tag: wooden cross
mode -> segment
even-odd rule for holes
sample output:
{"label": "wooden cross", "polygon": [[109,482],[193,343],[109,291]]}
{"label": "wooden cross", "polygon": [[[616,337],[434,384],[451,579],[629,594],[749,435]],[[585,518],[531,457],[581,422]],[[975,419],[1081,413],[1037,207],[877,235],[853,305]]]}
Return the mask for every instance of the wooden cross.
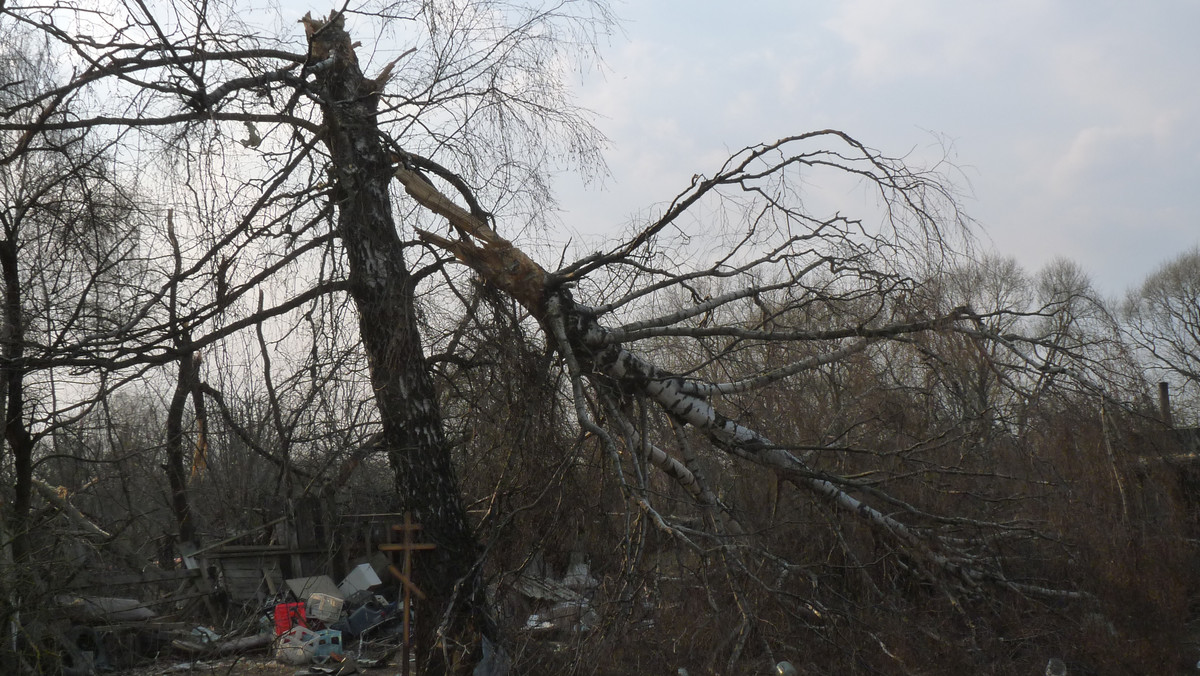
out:
{"label": "wooden cross", "polygon": [[410,605],[412,594],[421,600],[426,599],[426,594],[412,582],[412,553],[416,551],[436,549],[436,544],[414,542],[414,533],[422,529],[422,525],[412,522],[411,513],[406,511],[403,524],[393,524],[390,531],[402,533],[402,543],[380,544],[379,549],[385,552],[403,552],[403,571],[393,564],[388,565],[389,572],[400,581],[403,587],[403,640],[404,644],[402,673],[407,676],[409,669],[410,631]]}

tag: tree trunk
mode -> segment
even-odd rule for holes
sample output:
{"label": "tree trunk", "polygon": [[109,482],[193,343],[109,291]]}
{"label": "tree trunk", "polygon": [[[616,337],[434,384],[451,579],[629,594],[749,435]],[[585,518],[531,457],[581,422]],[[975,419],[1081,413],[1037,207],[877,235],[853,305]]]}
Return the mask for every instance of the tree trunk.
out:
{"label": "tree trunk", "polygon": [[437,548],[415,554],[414,581],[428,597],[416,607],[414,647],[420,673],[435,674],[465,670],[479,649],[478,632],[491,633],[475,566],[478,550],[467,521],[444,433],[435,389],[424,356],[414,310],[414,283],[404,260],[404,250],[392,214],[390,188],[393,172],[390,154],[382,144],[376,118],[379,90],[384,83],[363,77],[340,16],[325,22],[305,17],[313,60],[308,67],[317,73],[316,83],[324,101],[325,142],[330,150],[337,187],[338,231],[348,256],[350,292],[359,312],[360,328],[382,424],[381,448],[386,449],[394,472],[400,510],[410,511],[422,526],[419,537]]}
{"label": "tree trunk", "polygon": [[[188,474],[185,466],[184,439],[182,420],[186,403],[197,383],[196,363],[190,351],[180,357],[176,388],[167,414],[166,425],[166,463],[164,467],[171,492],[171,506],[178,530],[178,542],[195,542],[195,526],[191,515],[188,491]],[[189,338],[185,335],[181,343],[189,342]]]}
{"label": "tree trunk", "polygon": [[4,401],[3,415],[4,437],[12,454],[15,478],[13,500],[9,528],[12,539],[12,553],[15,563],[20,564],[29,555],[28,520],[31,507],[33,438],[24,421],[24,368],[22,364],[24,353],[24,326],[22,320],[22,302],[16,243],[11,239],[0,241],[0,269],[2,269],[5,299],[2,332],[3,365],[0,369],[2,373],[3,390],[0,394]]}

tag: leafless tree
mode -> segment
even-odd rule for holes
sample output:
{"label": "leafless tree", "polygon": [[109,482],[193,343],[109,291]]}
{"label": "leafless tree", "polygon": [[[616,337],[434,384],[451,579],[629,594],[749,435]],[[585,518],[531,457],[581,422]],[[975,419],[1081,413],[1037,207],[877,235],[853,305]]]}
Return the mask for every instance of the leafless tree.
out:
{"label": "leafless tree", "polygon": [[[18,561],[28,554],[27,540],[34,448],[64,422],[85,413],[94,400],[90,395],[110,387],[103,374],[87,368],[70,374],[56,370],[73,356],[60,348],[84,335],[113,331],[127,315],[121,304],[135,294],[143,263],[139,254],[136,217],[131,197],[117,174],[112,149],[116,139],[98,140],[76,132],[50,133],[40,136],[10,130],[4,133],[10,153],[0,161],[0,188],[2,192],[0,266],[3,272],[3,417],[13,488],[7,526],[11,529],[13,554]],[[52,85],[36,60],[48,52],[31,36],[16,32],[1,57],[3,97],[10,106],[41,94]],[[64,384],[77,390],[67,400],[57,400]]]}
{"label": "leafless tree", "polygon": [[[381,439],[375,446],[391,457],[400,508],[412,510],[437,548],[420,568],[416,580],[432,600],[419,609],[417,652],[434,672],[446,665],[434,652],[434,632],[441,626],[447,655],[479,647],[465,636],[469,625],[491,634],[477,575],[475,543],[466,521],[431,379],[426,368],[415,301],[417,286],[443,265],[401,237],[392,216],[391,180],[395,162],[462,181],[419,152],[437,151],[443,162],[455,161],[498,211],[541,213],[547,194],[540,166],[552,154],[590,162],[600,137],[565,99],[553,69],[543,67],[576,38],[586,41],[607,18],[602,6],[580,1],[543,9],[431,3],[396,4],[383,13],[411,32],[417,52],[399,55],[375,77],[364,76],[339,11],[324,19],[304,19],[307,42],[282,44],[237,28],[236,7],[212,4],[159,14],[141,3],[99,12],[67,6],[5,9],[5,20],[38,32],[51,44],[51,51],[78,65],[71,81],[13,100],[4,111],[3,129],[32,138],[83,130],[131,133],[165,151],[157,163],[165,187],[175,180],[174,227],[155,230],[156,269],[123,332],[84,335],[70,345],[74,363],[112,370],[189,362],[191,356],[275,315],[296,317],[327,294],[348,290],[359,315],[359,338],[368,359]],[[277,302],[258,311],[245,308],[252,292],[263,289]],[[89,108],[66,116],[64,104],[95,96]],[[220,146],[244,127],[241,148]],[[180,378],[180,392],[196,388],[194,374]],[[384,96],[389,80],[403,84],[398,93]],[[87,30],[75,30],[75,17],[84,17]],[[182,502],[176,507],[181,525],[187,523]],[[247,157],[263,161],[257,166],[238,165]],[[179,439],[173,412],[170,437]]]}
{"label": "leafless tree", "polygon": [[1190,397],[1192,401],[1197,395],[1197,385],[1200,381],[1200,249],[1184,253],[1164,264],[1147,278],[1140,287],[1130,292],[1125,302],[1124,307],[1130,338],[1149,358],[1152,365],[1174,379],[1180,387],[1181,398]]}
{"label": "leafless tree", "polygon": [[[466,672],[499,632],[483,572],[487,554],[506,549],[498,534],[533,505],[570,499],[569,481],[587,487],[596,512],[623,505],[617,536],[625,546],[614,603],[626,620],[661,588],[634,580],[657,540],[677,552],[674,568],[704,581],[678,602],[691,616],[712,612],[704,667],[733,673],[747,655],[796,649],[790,630],[814,627],[830,643],[851,624],[896,663],[899,647],[858,626],[856,609],[897,590],[932,593],[960,614],[971,599],[1083,597],[1074,579],[1061,584],[1019,555],[1054,539],[1014,504],[1040,480],[1029,470],[1001,474],[1000,451],[1022,452],[1019,411],[1068,376],[1090,389],[1080,322],[1086,285],[1066,268],[1046,274],[1040,297],[1010,262],[966,266],[969,230],[942,165],[920,170],[833,129],[811,132],[741,149],[611,245],[552,267],[521,248],[519,232],[542,223],[551,204],[545,167],[556,160],[595,171],[603,138],[565,93],[558,68],[576,45],[587,49],[610,20],[603,6],[587,1],[525,6],[478,2],[396,2],[370,16],[345,9],[302,21],[304,35],[275,39],[240,23],[232,3],[182,4],[163,12],[138,1],[95,12],[71,5],[6,7],[0,20],[43,35],[51,52],[75,65],[72,78],[4,100],[0,130],[20,139],[11,161],[24,161],[43,140],[86,132],[111,141],[119,159],[154,168],[155,222],[142,229],[142,274],[110,324],[63,336],[51,361],[32,361],[11,325],[4,368],[90,369],[124,378],[174,368],[166,425],[175,495],[183,495],[185,412],[190,399],[196,439],[219,423],[291,486],[304,448],[347,445],[306,477],[334,486],[376,450],[391,464],[396,508],[412,511],[436,547],[415,574],[429,601],[418,606],[416,652],[424,673]],[[348,31],[373,18],[407,42],[372,65]],[[808,189],[856,186],[872,198],[846,207]],[[189,537],[191,505],[173,507],[180,537]],[[609,633],[636,638],[646,625],[624,621]],[[259,416],[236,416],[238,402],[257,405]],[[469,519],[467,497],[483,516]]]}

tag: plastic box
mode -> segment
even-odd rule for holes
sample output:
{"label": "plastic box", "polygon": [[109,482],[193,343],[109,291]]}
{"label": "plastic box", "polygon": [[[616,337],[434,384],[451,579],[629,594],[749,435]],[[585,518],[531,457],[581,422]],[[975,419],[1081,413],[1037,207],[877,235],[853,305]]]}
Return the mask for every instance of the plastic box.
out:
{"label": "plastic box", "polygon": [[276,651],[276,659],[281,662],[293,665],[302,665],[312,661],[315,648],[311,646],[317,633],[303,626],[297,626],[289,630],[279,638]]}
{"label": "plastic box", "polygon": [[275,606],[274,610],[275,632],[276,636],[281,635],[293,628],[298,626],[303,627],[307,625],[305,610],[305,604],[300,602],[295,602],[291,603],[282,603]]}
{"label": "plastic box", "polygon": [[313,593],[310,597],[307,603],[307,616],[327,624],[335,622],[341,615],[343,604],[343,600],[328,594],[318,593]]}
{"label": "plastic box", "polygon": [[318,659],[327,658],[335,654],[343,654],[342,645],[342,634],[339,630],[327,629],[315,632],[315,636],[307,642],[307,650],[314,659]]}

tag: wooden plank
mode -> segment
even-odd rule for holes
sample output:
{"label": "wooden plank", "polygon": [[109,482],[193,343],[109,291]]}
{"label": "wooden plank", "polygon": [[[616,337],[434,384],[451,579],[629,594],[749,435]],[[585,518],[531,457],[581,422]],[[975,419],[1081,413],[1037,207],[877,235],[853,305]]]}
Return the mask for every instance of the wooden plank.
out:
{"label": "wooden plank", "polygon": [[267,586],[270,596],[273,597],[278,594],[278,586],[274,578],[270,573],[277,572],[273,567],[264,566],[259,568],[260,573]]}
{"label": "wooden plank", "polygon": [[389,565],[388,568],[389,572],[394,576],[410,591],[422,600],[426,599],[425,593],[417,586],[402,572],[394,565]]}
{"label": "wooden plank", "polygon": [[391,552],[413,551],[420,550],[431,550],[436,549],[436,545],[429,543],[418,543],[406,544],[398,543],[396,544],[383,544],[379,545],[380,551]]}
{"label": "wooden plank", "polygon": [[225,578],[234,582],[248,581],[256,583],[262,580],[261,568],[255,568],[242,571],[225,571]]}
{"label": "wooden plank", "polygon": [[89,580],[77,580],[68,586],[73,588],[77,587],[84,588],[104,586],[142,585],[160,582],[170,582],[180,580],[186,580],[200,576],[201,570],[171,570],[165,571],[149,569],[141,573],[133,574],[104,576],[100,578]]}
{"label": "wooden plank", "polygon": [[217,559],[222,560],[240,558],[259,557],[272,557],[287,556],[305,554],[318,554],[326,552],[325,548],[317,547],[318,548],[300,549],[292,549],[286,548],[265,550],[261,549],[250,551],[232,551],[228,552],[222,551],[208,553],[206,558]]}
{"label": "wooden plank", "polygon": [[192,552],[189,556],[195,557],[196,555],[201,554],[235,541],[245,536],[270,527],[285,520],[286,517],[281,517],[270,522],[247,530]]}

